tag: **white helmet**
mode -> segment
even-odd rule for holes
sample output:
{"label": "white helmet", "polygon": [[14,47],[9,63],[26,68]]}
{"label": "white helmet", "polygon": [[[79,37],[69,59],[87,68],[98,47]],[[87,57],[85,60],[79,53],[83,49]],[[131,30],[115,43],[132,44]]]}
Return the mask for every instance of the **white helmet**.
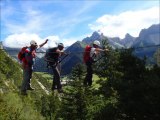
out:
{"label": "white helmet", "polygon": [[31,40],[30,45],[35,45],[36,47],[37,44],[35,40]]}
{"label": "white helmet", "polygon": [[98,46],[100,46],[100,42],[97,40],[96,40],[92,43]]}
{"label": "white helmet", "polygon": [[58,46],[64,47],[63,43],[59,43]]}

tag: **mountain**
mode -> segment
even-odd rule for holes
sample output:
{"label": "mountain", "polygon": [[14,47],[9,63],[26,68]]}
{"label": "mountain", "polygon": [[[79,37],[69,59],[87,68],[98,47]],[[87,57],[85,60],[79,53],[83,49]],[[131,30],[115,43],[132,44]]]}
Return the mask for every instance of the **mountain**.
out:
{"label": "mountain", "polygon": [[156,24],[158,25],[153,25],[147,29],[142,29],[140,33],[138,38],[136,38],[134,43],[133,43],[132,47],[142,47],[147,46],[156,45],[160,44],[160,24]]}
{"label": "mountain", "polygon": [[155,59],[155,54],[158,50],[158,46],[154,46],[156,45],[160,45],[160,24],[156,24],[158,25],[153,25],[147,29],[145,29],[141,30],[140,34],[139,35],[135,40],[132,46],[134,48],[143,47],[145,48],[136,49],[134,53],[135,53],[136,56],[143,58],[144,56],[147,57],[148,61],[147,59],[147,63],[151,64],[155,64],[156,60]]}
{"label": "mountain", "polygon": [[[94,32],[93,33],[90,37],[87,37],[82,40],[83,43],[89,44],[93,43],[93,41],[97,40],[101,42],[102,39],[106,37],[106,36],[102,35],[104,34],[96,31]],[[114,48],[121,48],[125,46],[121,44],[121,39],[119,37],[115,37],[111,38],[112,37],[107,37],[108,38],[108,42],[110,45],[111,46]]]}
{"label": "mountain", "polygon": [[121,39],[118,37],[114,37],[112,38],[108,37],[108,42],[111,47],[115,49],[116,48],[120,48],[124,47],[121,43]]}
{"label": "mountain", "polygon": [[89,44],[93,42],[95,40],[101,40],[101,38],[102,34],[96,31],[92,33],[94,34],[91,35],[91,37],[87,37],[82,40],[83,43]]}
{"label": "mountain", "polygon": [[124,39],[120,40],[120,45],[121,43],[124,47],[129,48],[132,46],[136,38],[127,33],[128,34],[126,34]]}
{"label": "mountain", "polygon": [[[111,38],[112,37],[107,37],[109,45],[113,48],[117,48],[121,49],[122,48],[139,47],[143,45],[144,46],[151,45],[155,45],[160,44],[160,43],[157,42],[160,40],[159,36],[160,36],[159,28],[160,28],[158,23],[157,25],[153,25],[147,29],[144,29],[140,32],[139,37],[134,37],[127,33],[125,36],[125,38],[121,39],[119,37],[115,37]],[[66,51],[74,52],[77,51],[81,50],[82,51],[84,50],[84,46],[87,44],[93,44],[91,43],[95,40],[99,40],[101,43],[101,39],[105,38],[106,36],[105,36],[101,33],[96,31],[89,37],[87,37],[82,40],[82,42],[79,42],[81,41],[75,43],[69,47],[68,48]],[[82,63],[82,52],[81,54],[79,53],[78,55],[76,54],[71,55],[62,65],[62,69],[68,72],[63,72],[66,73],[70,73],[71,70],[74,65],[79,62]],[[134,53],[136,55],[139,57],[143,57],[146,56],[147,58],[147,62],[150,63],[155,64],[155,61],[153,57],[155,53],[157,50],[157,48],[149,48],[147,49],[146,48],[139,50],[135,50]]]}
{"label": "mountain", "polygon": [[87,44],[80,41],[78,41],[76,42],[69,47],[67,48],[65,52],[70,53],[68,57],[66,57],[62,63],[62,74],[69,74],[74,66],[78,63],[82,63],[83,62],[82,57],[83,59],[83,55],[82,51],[83,52],[86,45]]}
{"label": "mountain", "polygon": [[[152,45],[156,45],[160,44],[159,39],[160,41],[160,24],[156,24],[158,25],[153,25],[150,27],[146,29],[142,29],[138,37],[135,37],[131,36],[128,32],[125,36],[125,38],[121,39],[118,37],[107,37],[109,45],[113,48],[115,49],[116,48],[120,49],[123,48],[127,48],[134,47],[132,48],[143,47]],[[102,39],[106,37],[101,33],[97,31],[96,31],[89,37],[85,37],[87,38],[82,39],[82,41],[78,41],[74,43],[70,46],[66,48],[65,52],[70,52],[71,54],[62,61],[62,74],[66,74],[70,73],[73,67],[74,66],[78,63],[82,63],[83,53],[85,46],[88,44],[92,45],[92,44],[94,40],[98,40],[101,42]],[[145,56],[148,57],[149,60],[147,60],[151,63],[155,63],[153,56],[157,50],[158,49],[155,47],[150,48],[143,48],[135,50],[134,54],[141,58]],[[35,71],[43,72],[47,72],[48,70],[46,67],[46,63],[44,60],[44,53],[37,53],[37,55],[35,67],[36,68]],[[9,48],[5,47],[6,50],[12,57],[17,58],[17,54],[20,49],[13,48]],[[45,52],[45,49],[40,49],[40,50],[36,52]]]}

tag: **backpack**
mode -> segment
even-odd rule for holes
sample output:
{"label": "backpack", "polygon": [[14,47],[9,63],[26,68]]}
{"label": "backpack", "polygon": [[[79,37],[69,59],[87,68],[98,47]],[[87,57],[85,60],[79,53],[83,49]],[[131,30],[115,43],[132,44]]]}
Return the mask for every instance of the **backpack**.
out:
{"label": "backpack", "polygon": [[83,60],[85,63],[93,58],[90,57],[90,52],[92,47],[89,45],[88,44],[85,48],[85,50],[83,56]]}
{"label": "backpack", "polygon": [[22,60],[25,56],[25,50],[29,47],[25,47],[21,48],[21,49],[18,54],[18,60],[22,62]]}
{"label": "backpack", "polygon": [[47,67],[52,65],[56,63],[58,60],[59,54],[57,53],[55,53],[57,49],[57,47],[53,47],[55,48],[50,48],[46,50],[45,59],[45,60],[47,63]]}

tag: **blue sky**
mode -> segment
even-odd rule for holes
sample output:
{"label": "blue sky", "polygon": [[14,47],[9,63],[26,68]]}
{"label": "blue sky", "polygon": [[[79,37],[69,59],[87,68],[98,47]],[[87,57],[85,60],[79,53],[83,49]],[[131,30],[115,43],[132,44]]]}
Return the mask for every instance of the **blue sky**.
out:
{"label": "blue sky", "polygon": [[0,41],[3,41],[4,45],[11,47],[20,47],[24,45],[28,45],[31,39],[35,39],[39,43],[43,42],[46,38],[50,38],[50,42],[45,46],[51,47],[55,45],[55,42],[63,42],[66,46],[70,45],[76,41],[81,40],[86,37],[91,35],[95,31],[99,30],[109,37],[117,37],[124,38],[126,33],[130,33],[132,36],[137,37],[141,29],[150,27],[153,24],[158,24],[160,20],[159,19],[159,9],[160,2],[157,0],[111,0],[113,1],[105,0],[0,0],[1,10],[1,34]]}

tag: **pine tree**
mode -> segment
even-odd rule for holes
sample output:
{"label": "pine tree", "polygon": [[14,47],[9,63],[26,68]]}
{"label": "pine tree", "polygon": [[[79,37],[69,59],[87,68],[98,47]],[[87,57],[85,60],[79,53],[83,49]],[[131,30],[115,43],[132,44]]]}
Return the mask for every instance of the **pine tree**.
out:
{"label": "pine tree", "polygon": [[86,101],[85,90],[83,86],[84,73],[84,69],[83,65],[79,64],[77,65],[73,68],[72,73],[70,77],[70,81],[68,85],[65,89],[64,98],[63,96],[62,102],[63,106],[62,110],[63,108],[63,112],[62,114],[64,119],[75,120],[85,120],[86,118],[87,110],[86,105]]}
{"label": "pine tree", "polygon": [[60,118],[61,101],[60,100],[58,94],[54,93],[52,94],[48,96],[49,95],[42,96],[41,100],[42,102],[41,114],[47,119],[45,120],[56,120]]}
{"label": "pine tree", "polygon": [[111,53],[113,54],[108,56],[109,61],[102,61],[103,66],[108,65],[107,69],[99,72],[99,76],[103,79],[103,82],[101,82],[100,93],[102,93],[106,99],[106,103],[107,103],[101,110],[100,114],[96,116],[103,116],[103,118],[106,118],[114,120],[119,119],[121,120],[126,119],[134,119],[138,120],[145,119],[147,120],[158,119],[160,118],[158,109],[160,108],[160,105],[158,101],[160,100],[160,96],[158,93],[160,89],[159,83],[160,77],[159,79],[159,74],[157,74],[159,70],[157,68],[159,67],[152,69],[146,69],[145,64],[145,60],[137,58],[133,53],[133,49],[125,50],[125,49],[118,52],[114,51]]}
{"label": "pine tree", "polygon": [[95,65],[97,65],[99,69],[97,69],[96,73],[99,77],[100,78],[99,82],[100,86],[98,93],[99,92],[98,94],[102,94],[102,98],[103,98],[101,101],[102,104],[98,105],[101,106],[99,111],[95,114],[94,119],[106,120],[107,119],[115,120],[117,119],[117,115],[118,109],[117,110],[118,98],[117,92],[113,87],[116,82],[120,82],[117,80],[120,79],[122,75],[122,73],[118,71],[119,61],[119,53],[117,50],[113,50],[109,45],[108,43],[108,39],[106,38],[105,37],[102,41],[104,47],[109,49],[109,52],[105,53],[103,53],[104,55],[104,57],[100,60],[98,64]]}

